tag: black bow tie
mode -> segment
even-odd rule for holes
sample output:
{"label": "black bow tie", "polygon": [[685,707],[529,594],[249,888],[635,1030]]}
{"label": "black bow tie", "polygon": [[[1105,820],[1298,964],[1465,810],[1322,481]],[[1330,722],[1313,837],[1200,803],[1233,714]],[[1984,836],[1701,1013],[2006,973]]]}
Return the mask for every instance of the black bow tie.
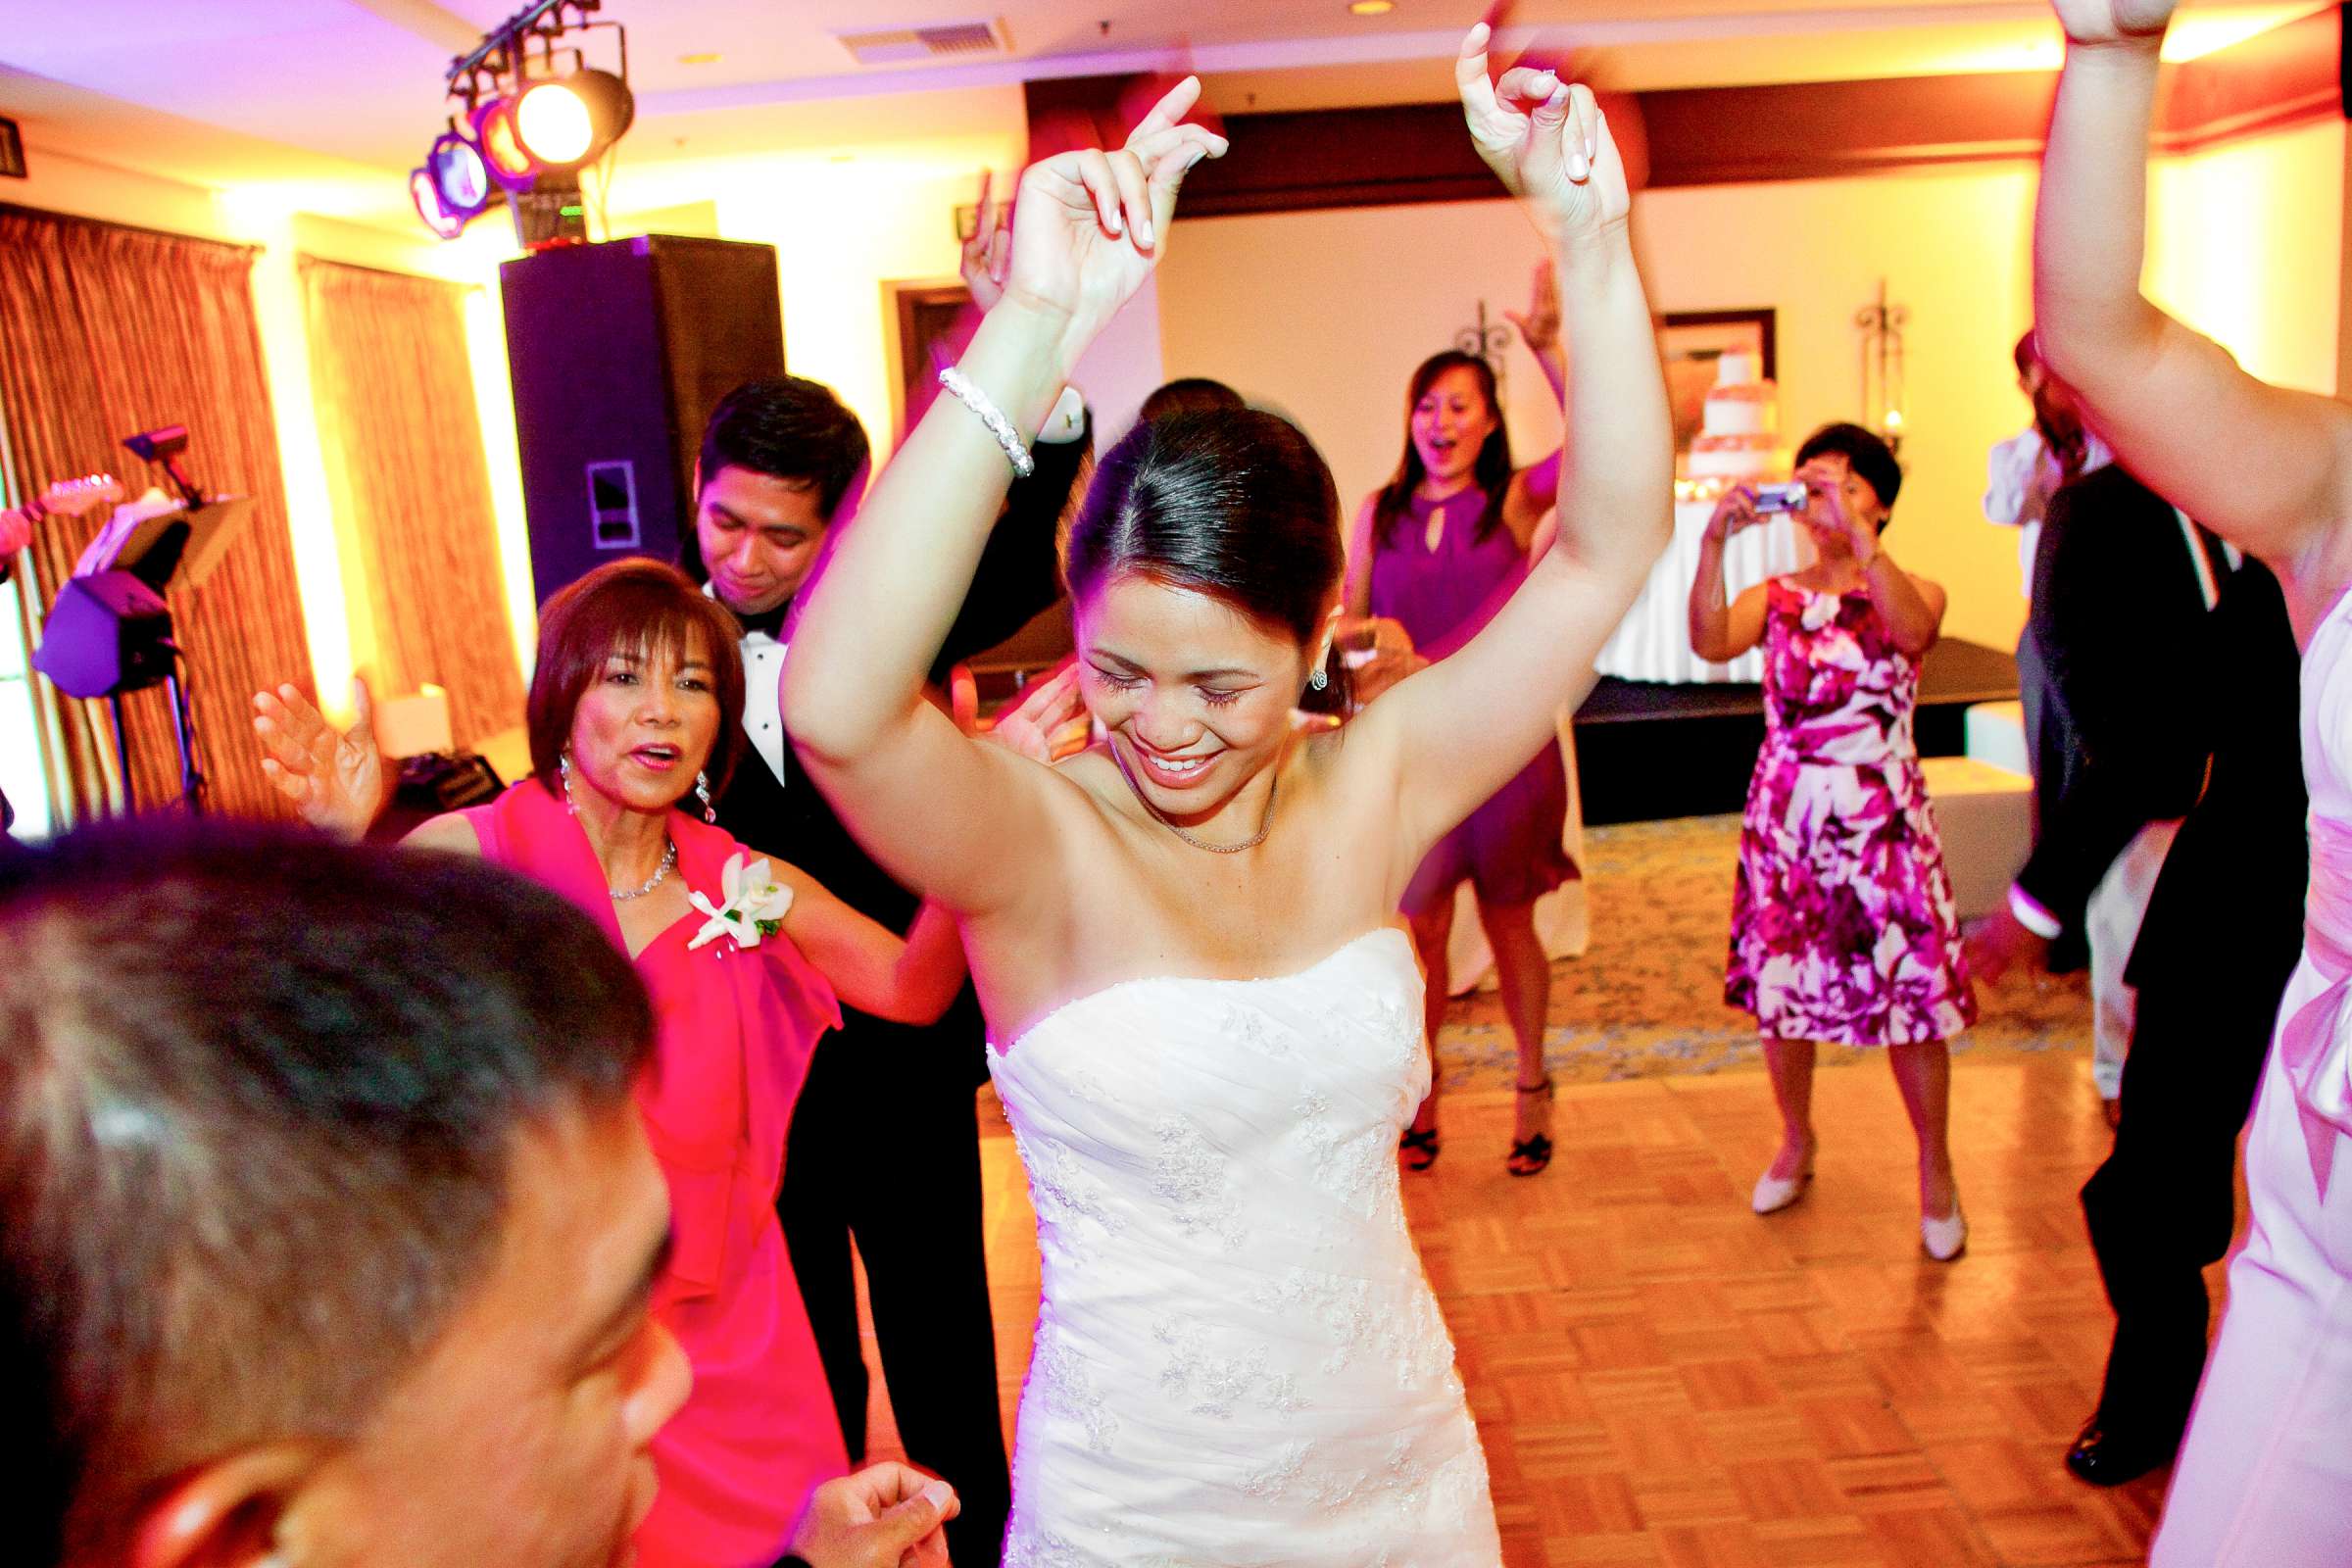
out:
{"label": "black bow tie", "polygon": [[748,613],[730,609],[741,625],[746,637],[758,631],[781,642],[784,624],[791,607],[789,599],[770,610],[756,613]]}

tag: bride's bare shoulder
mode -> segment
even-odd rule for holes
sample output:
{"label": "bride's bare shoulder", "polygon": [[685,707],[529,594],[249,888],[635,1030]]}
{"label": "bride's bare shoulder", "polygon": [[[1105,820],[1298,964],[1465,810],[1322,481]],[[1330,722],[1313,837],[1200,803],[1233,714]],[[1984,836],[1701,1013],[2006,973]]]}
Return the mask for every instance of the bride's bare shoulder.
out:
{"label": "bride's bare shoulder", "polygon": [[460,812],[449,812],[430,818],[413,830],[401,841],[404,848],[431,850],[479,857],[482,852],[480,837],[472,822]]}

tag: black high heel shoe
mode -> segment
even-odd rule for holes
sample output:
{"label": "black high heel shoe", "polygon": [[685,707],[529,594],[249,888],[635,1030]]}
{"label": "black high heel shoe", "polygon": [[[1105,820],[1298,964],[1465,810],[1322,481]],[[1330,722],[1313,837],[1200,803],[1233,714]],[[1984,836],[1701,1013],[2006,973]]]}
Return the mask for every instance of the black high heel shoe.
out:
{"label": "black high heel shoe", "polygon": [[[1538,1133],[1523,1141],[1514,1142],[1506,1161],[1506,1169],[1513,1177],[1529,1177],[1542,1173],[1551,1162],[1554,1147],[1549,1135]],[[1541,1096],[1543,1103],[1548,1107],[1553,1102],[1554,1094],[1552,1081],[1547,1076],[1540,1086],[1516,1085],[1519,1096]]]}
{"label": "black high heel shoe", "polygon": [[1405,1163],[1408,1169],[1417,1172],[1427,1171],[1434,1165],[1440,1153],[1440,1134],[1436,1127],[1424,1130],[1408,1128],[1400,1137],[1398,1150],[1406,1155]]}

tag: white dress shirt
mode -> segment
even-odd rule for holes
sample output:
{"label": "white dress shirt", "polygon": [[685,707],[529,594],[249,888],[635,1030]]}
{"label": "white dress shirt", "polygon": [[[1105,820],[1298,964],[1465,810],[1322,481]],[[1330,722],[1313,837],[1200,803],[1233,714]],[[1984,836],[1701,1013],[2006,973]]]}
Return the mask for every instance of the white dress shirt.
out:
{"label": "white dress shirt", "polygon": [[740,643],[745,675],[744,729],[754,748],[780,784],[789,781],[784,762],[785,737],[780,715],[780,681],[787,645],[760,629],[746,635]]}
{"label": "white dress shirt", "polygon": [[[2048,502],[2063,480],[2058,459],[2050,452],[2036,427],[2031,426],[1991,448],[1988,460],[1988,486],[1983,501],[1984,514],[1993,524],[2020,528],[2019,553],[2023,596],[2031,601],[2034,559]],[[2112,463],[2113,454],[2096,435],[2085,430],[2083,474]]]}

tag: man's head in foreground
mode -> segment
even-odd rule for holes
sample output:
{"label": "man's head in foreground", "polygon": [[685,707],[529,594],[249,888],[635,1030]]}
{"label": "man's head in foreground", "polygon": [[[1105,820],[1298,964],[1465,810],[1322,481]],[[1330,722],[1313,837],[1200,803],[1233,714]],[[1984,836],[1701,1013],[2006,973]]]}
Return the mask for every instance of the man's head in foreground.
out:
{"label": "man's head in foreground", "polygon": [[668,1232],[665,1192],[627,1094],[653,1039],[649,1004],[630,966],[585,916],[552,894],[475,859],[350,847],[260,829],[88,831],[0,861],[0,1311],[55,1438],[60,1486],[47,1513],[70,1563],[147,1568],[419,1568],[428,1565],[567,1568],[615,1562],[652,1494],[648,1441],[685,1397],[685,1362],[647,1309]]}

